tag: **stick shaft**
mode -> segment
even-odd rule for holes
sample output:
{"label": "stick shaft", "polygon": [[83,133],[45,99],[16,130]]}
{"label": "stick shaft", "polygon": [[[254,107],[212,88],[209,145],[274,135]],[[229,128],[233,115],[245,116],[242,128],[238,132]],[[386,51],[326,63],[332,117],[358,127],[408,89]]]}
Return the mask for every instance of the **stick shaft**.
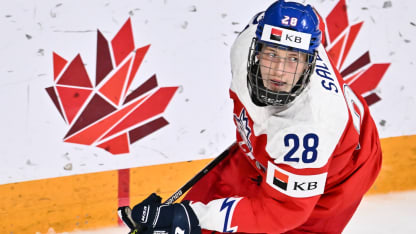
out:
{"label": "stick shaft", "polygon": [[210,171],[217,165],[225,158],[227,157],[236,144],[237,143],[234,143],[230,146],[223,152],[212,161],[199,172],[191,179],[184,185],[180,188],[163,203],[168,205],[173,203],[178,199],[185,193],[196,183]]}
{"label": "stick shaft", "polygon": [[[230,152],[236,149],[237,143],[235,143],[235,142],[231,145],[223,152],[213,160],[199,172],[191,179],[184,185],[180,188],[171,196],[163,203],[168,205],[173,203],[177,200],[185,193],[195,184],[210,171],[222,161],[230,154]],[[119,215],[123,220],[126,224],[127,224],[125,220],[123,219],[121,214],[125,213],[124,214],[124,216],[130,216],[130,218],[132,214],[128,215],[129,211],[131,214],[131,210],[130,207],[126,206],[127,207],[120,207],[119,210]],[[131,228],[129,234],[138,234],[143,232],[143,227],[139,224],[135,224],[138,225],[134,228]],[[126,221],[129,222],[130,220]],[[135,225],[130,225],[133,226]]]}

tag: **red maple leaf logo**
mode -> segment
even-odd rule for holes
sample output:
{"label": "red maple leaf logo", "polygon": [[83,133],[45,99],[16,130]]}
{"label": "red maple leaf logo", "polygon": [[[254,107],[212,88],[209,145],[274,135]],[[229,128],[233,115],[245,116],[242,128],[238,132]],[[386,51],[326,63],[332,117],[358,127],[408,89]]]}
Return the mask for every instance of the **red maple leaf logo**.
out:
{"label": "red maple leaf logo", "polygon": [[371,105],[381,100],[381,98],[373,91],[378,85],[391,63],[371,64],[369,51],[364,52],[359,58],[344,68],[344,63],[364,22],[360,22],[356,24],[352,25],[349,24],[346,4],[344,0],[340,0],[324,21],[320,16],[321,25],[321,29],[324,29],[326,24],[328,30],[323,30],[323,35],[322,42],[327,51],[329,56],[337,68],[348,85],[358,94],[363,96],[368,104]]}
{"label": "red maple leaf logo", "polygon": [[101,32],[97,29],[97,53],[95,86],[92,84],[79,54],[69,63],[57,54],[53,52],[54,85],[45,89],[58,110],[70,128],[64,138],[64,142],[91,145],[102,148],[113,154],[129,153],[130,144],[169,124],[161,115],[164,111],[175,93],[178,87],[158,87],[155,74],[131,92],[127,92],[151,44],[135,49],[131,22],[129,18],[109,44]]}

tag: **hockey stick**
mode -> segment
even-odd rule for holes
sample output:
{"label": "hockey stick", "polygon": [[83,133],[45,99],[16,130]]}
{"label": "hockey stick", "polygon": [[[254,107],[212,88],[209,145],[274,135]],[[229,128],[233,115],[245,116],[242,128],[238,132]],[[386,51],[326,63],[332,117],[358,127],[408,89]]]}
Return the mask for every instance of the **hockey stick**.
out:
{"label": "hockey stick", "polygon": [[[181,197],[185,193],[202,178],[225,158],[229,155],[231,150],[233,150],[237,144],[235,142],[231,145],[223,152],[212,161],[200,171],[191,179],[184,185],[180,188],[163,203],[164,204],[169,205],[173,203]],[[118,207],[118,215],[123,221],[131,230],[128,234],[137,234],[142,233],[142,226],[134,221],[131,217],[131,208],[128,206]]]}

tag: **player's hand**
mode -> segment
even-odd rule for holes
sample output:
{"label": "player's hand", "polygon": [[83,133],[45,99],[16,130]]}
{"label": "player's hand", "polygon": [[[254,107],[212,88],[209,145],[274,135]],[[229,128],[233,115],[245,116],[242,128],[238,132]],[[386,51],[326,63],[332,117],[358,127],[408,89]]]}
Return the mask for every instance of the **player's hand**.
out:
{"label": "player's hand", "polygon": [[140,233],[166,233],[179,234],[200,234],[201,230],[198,219],[187,201],[170,205],[161,204],[161,198],[154,193],[140,203],[133,207],[131,215],[133,221],[141,227]]}

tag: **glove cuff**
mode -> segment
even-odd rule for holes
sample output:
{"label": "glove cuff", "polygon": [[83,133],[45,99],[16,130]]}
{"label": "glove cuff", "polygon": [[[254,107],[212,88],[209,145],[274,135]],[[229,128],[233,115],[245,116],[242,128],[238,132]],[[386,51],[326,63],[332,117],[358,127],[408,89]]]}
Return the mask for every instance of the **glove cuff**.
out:
{"label": "glove cuff", "polygon": [[193,210],[189,205],[189,201],[186,201],[181,203],[175,204],[174,209],[175,209],[174,216],[172,222],[172,227],[171,232],[174,233],[183,233],[196,234],[196,233],[200,234],[201,232],[201,228],[199,225],[199,221],[196,215]]}
{"label": "glove cuff", "polygon": [[189,205],[189,201],[185,201],[181,203],[177,203],[170,205],[161,205],[157,211],[155,218],[155,222],[153,225],[153,230],[169,230],[170,228],[171,233],[184,233],[188,234],[201,233],[201,229],[199,225],[199,221],[194,211]]}

